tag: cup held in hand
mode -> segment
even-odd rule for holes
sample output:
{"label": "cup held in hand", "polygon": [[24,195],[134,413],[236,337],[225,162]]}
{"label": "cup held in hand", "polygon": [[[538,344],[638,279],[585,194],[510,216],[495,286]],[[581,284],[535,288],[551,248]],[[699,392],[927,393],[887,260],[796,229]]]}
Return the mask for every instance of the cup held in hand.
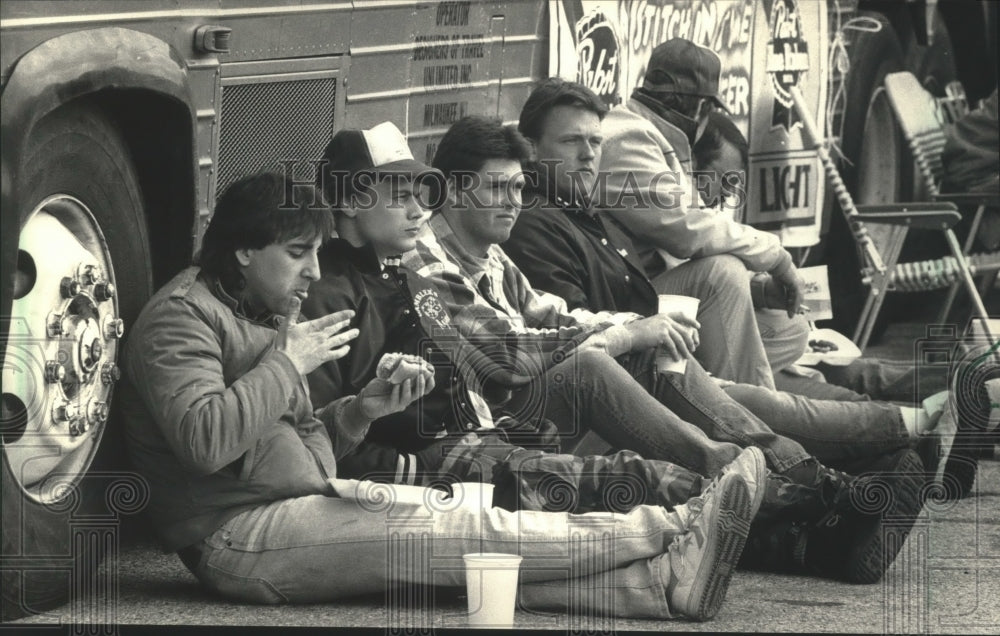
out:
{"label": "cup held in hand", "polygon": [[[660,294],[658,298],[658,313],[663,314],[680,312],[694,321],[697,317],[698,308],[700,303],[700,298],[681,295]],[[675,373],[682,374],[686,373],[687,359],[676,360],[672,355],[657,355],[656,362],[657,373]]]}

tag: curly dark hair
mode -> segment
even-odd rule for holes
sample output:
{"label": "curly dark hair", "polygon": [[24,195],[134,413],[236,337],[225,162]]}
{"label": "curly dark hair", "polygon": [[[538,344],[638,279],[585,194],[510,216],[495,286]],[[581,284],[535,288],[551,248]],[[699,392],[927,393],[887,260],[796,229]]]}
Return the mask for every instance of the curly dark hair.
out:
{"label": "curly dark hair", "polygon": [[203,239],[200,254],[197,260],[203,271],[219,278],[225,283],[235,283],[241,279],[235,253],[239,249],[261,249],[269,245],[286,241],[299,236],[321,237],[325,240],[334,234],[334,219],[328,207],[317,203],[321,200],[313,185],[294,182],[285,175],[275,172],[261,172],[243,178],[230,185],[219,199]]}

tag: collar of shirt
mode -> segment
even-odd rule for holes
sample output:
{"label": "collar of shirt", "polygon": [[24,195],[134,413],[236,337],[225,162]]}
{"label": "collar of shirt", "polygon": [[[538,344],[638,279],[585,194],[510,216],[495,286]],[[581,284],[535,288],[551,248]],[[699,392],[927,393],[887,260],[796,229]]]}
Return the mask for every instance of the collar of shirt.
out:
{"label": "collar of shirt", "polygon": [[[499,306],[505,313],[514,316],[518,314],[506,297],[504,289],[504,277],[506,270],[506,259],[500,247],[495,244],[490,246],[485,257],[476,256],[467,250],[456,235],[443,215],[437,213],[427,222],[439,243],[458,264],[463,276],[471,282],[492,303]],[[485,279],[489,285],[483,285]]]}
{"label": "collar of shirt", "polygon": [[[556,187],[547,177],[547,171],[536,164],[534,166],[533,179],[529,179],[525,189],[525,194],[539,196],[539,201],[550,206],[554,205],[568,212],[591,214],[593,209],[585,199],[577,200],[572,199]],[[523,207],[528,208],[527,202]]]}
{"label": "collar of shirt", "polygon": [[460,266],[466,276],[478,287],[481,283],[481,279],[486,276],[494,265],[491,253],[496,246],[491,246],[485,258],[476,256],[469,252],[457,237],[443,214],[435,214],[427,222],[438,242]]}
{"label": "collar of shirt", "polygon": [[378,273],[387,266],[399,266],[401,258],[397,256],[379,259],[372,244],[366,244],[359,247],[342,238],[333,238],[323,246],[320,259],[330,262],[345,262],[357,270],[364,273]]}
{"label": "collar of shirt", "polygon": [[220,279],[201,272],[208,287],[216,298],[226,306],[239,318],[277,329],[284,317],[276,315],[267,310],[258,311],[244,295],[236,296],[232,295]]}

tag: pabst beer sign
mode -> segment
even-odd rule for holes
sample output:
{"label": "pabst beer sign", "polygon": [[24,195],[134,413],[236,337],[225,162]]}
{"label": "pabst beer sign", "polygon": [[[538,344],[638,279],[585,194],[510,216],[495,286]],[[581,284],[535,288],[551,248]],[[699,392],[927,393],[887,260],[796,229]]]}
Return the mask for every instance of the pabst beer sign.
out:
{"label": "pabst beer sign", "polygon": [[597,10],[582,17],[576,24],[576,50],[579,67],[578,80],[596,93],[609,107],[617,104],[620,100],[618,93],[620,60],[619,53],[619,44],[612,24],[601,10]]}
{"label": "pabst beer sign", "polygon": [[772,126],[782,126],[787,130],[796,125],[802,125],[793,107],[793,102],[789,89],[798,85],[802,75],[809,70],[808,43],[804,40],[797,2],[793,0],[775,0],[770,16],[769,24],[770,38],[768,44],[767,72],[770,76],[775,95],[775,101],[772,117]]}

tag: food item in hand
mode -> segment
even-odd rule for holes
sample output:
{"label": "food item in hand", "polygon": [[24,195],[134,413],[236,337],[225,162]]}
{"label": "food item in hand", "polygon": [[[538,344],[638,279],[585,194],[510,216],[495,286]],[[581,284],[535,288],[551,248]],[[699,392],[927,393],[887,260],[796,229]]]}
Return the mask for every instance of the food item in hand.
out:
{"label": "food item in hand", "polygon": [[377,377],[393,384],[399,384],[408,379],[415,381],[423,374],[426,380],[433,376],[433,367],[418,356],[396,353],[385,353],[377,364],[376,373]]}
{"label": "food item in hand", "polygon": [[827,353],[838,350],[839,348],[835,343],[825,340],[808,340],[808,346],[816,353]]}
{"label": "food item in hand", "polygon": [[387,353],[382,356],[376,368],[376,376],[381,379],[388,380],[403,360],[404,354],[398,353]]}

